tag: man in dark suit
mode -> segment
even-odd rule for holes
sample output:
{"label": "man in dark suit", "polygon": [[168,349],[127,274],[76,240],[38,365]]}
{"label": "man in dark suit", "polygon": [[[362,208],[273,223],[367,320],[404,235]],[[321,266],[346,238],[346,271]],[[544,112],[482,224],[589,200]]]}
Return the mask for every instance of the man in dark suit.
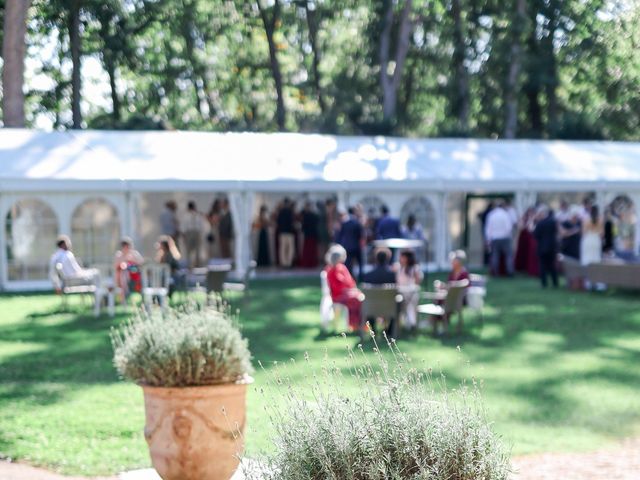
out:
{"label": "man in dark suit", "polygon": [[541,205],[538,210],[538,221],[534,230],[533,235],[537,243],[537,252],[540,264],[540,278],[543,289],[547,287],[547,275],[551,276],[552,282],[554,287],[558,287],[558,277],[555,263],[557,251],[558,227],[553,212],[545,205]]}
{"label": "man in dark suit", "polygon": [[390,216],[388,207],[384,204],[381,208],[381,213],[382,215],[378,222],[376,230],[376,235],[377,239],[403,238],[401,231],[399,220]]}
{"label": "man in dark suit", "polygon": [[[363,277],[363,282],[374,285],[395,284],[396,282],[396,276],[390,267],[389,263],[391,256],[389,249],[383,248],[376,249],[375,256],[376,264],[373,270],[367,273]],[[395,336],[396,322],[396,318],[392,317],[387,319],[389,323],[386,333],[389,338]],[[376,330],[376,319],[370,316],[367,321],[374,333]]]}
{"label": "man in dark suit", "polygon": [[348,216],[343,222],[336,238],[336,243],[340,244],[347,252],[347,257],[344,264],[355,279],[354,268],[354,261],[358,262],[358,280],[361,281],[363,272],[363,261],[362,244],[364,232],[363,227],[356,216],[354,207],[349,207],[348,212]]}
{"label": "man in dark suit", "polygon": [[377,250],[375,254],[376,264],[373,270],[363,275],[362,281],[366,283],[377,285],[397,283],[395,273],[390,269],[389,262],[391,255],[389,249],[382,248]]}

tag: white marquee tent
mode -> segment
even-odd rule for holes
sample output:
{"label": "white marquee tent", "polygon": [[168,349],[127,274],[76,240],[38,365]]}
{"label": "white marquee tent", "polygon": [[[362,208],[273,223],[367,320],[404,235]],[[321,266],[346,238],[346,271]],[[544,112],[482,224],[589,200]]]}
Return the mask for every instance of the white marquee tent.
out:
{"label": "white marquee tent", "polygon": [[[235,231],[235,260],[239,272],[245,268],[251,256],[251,220],[262,197],[276,194],[335,195],[343,206],[372,195],[381,198],[397,215],[409,198],[423,198],[433,210],[434,234],[431,240],[435,263],[444,265],[455,235],[451,228],[451,198],[466,193],[514,193],[516,207],[521,210],[534,203],[538,194],[557,192],[593,192],[599,204],[605,205],[619,195],[627,195],[635,205],[640,205],[640,143],[449,139],[406,139],[383,137],[342,137],[308,134],[83,131],[49,132],[0,128],[0,213],[6,224],[0,231],[0,289],[36,288],[48,284],[42,270],[17,272],[19,259],[36,249],[40,263],[51,253],[50,237],[75,231],[89,236],[96,227],[114,235],[127,234],[148,244],[151,230],[144,229],[142,203],[163,203],[159,195],[180,192],[189,195],[224,192],[230,199]],[[640,227],[635,226],[635,251],[640,240]],[[95,227],[95,217],[104,216],[104,222]],[[95,202],[99,210],[89,208],[86,202]]]}

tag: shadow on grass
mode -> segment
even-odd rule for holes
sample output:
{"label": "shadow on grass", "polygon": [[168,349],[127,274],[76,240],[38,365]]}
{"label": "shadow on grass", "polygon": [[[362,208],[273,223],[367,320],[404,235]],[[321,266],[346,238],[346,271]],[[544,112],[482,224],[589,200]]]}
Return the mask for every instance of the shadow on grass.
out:
{"label": "shadow on grass", "polygon": [[300,343],[308,338],[311,342],[319,333],[319,323],[308,322],[307,317],[317,316],[318,307],[320,300],[320,293],[315,281],[303,280],[278,282],[275,289],[273,283],[261,282],[252,287],[252,299],[239,314],[244,334],[249,340],[251,350],[255,359],[267,363],[273,361],[279,361],[301,354]]}
{"label": "shadow on grass", "polygon": [[[534,279],[517,278],[512,280],[493,280],[489,283],[483,328],[475,314],[465,315],[465,331],[459,335],[455,332],[456,321],[452,322],[450,335],[433,339],[429,333],[415,336],[402,336],[397,342],[413,356],[432,361],[460,346],[464,357],[488,370],[500,370],[489,386],[493,395],[516,399],[526,404],[526,410],[511,414],[519,423],[538,423],[544,425],[571,424],[577,410],[585,429],[620,436],[640,420],[640,415],[628,409],[611,407],[611,422],[583,412],[589,404],[566,392],[571,385],[601,384],[631,390],[640,386],[640,347],[640,312],[637,295],[613,291],[601,293],[571,292],[564,289],[542,291]],[[39,296],[31,295],[27,304],[34,307],[25,312],[20,322],[0,324],[0,340],[15,351],[5,351],[0,370],[0,402],[22,403],[26,406],[51,404],[63,400],[77,385],[119,382],[112,361],[109,328],[121,322],[126,315],[94,318],[90,307],[80,310],[78,305],[71,305],[71,312],[61,312],[58,305],[38,310]],[[360,343],[359,336],[319,335],[319,313],[320,292],[317,279],[292,279],[254,282],[251,287],[251,300],[245,303],[239,298],[232,298],[231,308],[241,307],[240,320],[255,360],[267,365],[275,361],[283,362],[291,358],[301,358],[307,350],[317,356],[327,350],[330,355]],[[462,368],[446,373],[451,386],[463,380]],[[527,369],[543,372],[522,378],[518,369]],[[590,363],[589,368],[573,365],[585,356]],[[12,439],[0,437],[0,449]],[[367,340],[364,351],[371,352],[371,342]],[[575,363],[563,368],[569,360]]]}
{"label": "shadow on grass", "polygon": [[67,383],[108,383],[119,381],[111,363],[112,354],[108,329],[113,325],[112,320],[104,316],[96,318],[88,311],[81,313],[60,312],[55,310],[47,312],[38,312],[26,316],[24,322],[0,327],[0,338],[6,342],[13,342],[17,345],[27,345],[26,351],[18,349],[16,353],[6,352],[7,357],[0,365],[0,385],[4,386],[1,398],[24,396],[31,399],[37,398],[46,403],[50,403],[65,392],[50,391],[45,395],[40,395],[36,390],[44,384]]}

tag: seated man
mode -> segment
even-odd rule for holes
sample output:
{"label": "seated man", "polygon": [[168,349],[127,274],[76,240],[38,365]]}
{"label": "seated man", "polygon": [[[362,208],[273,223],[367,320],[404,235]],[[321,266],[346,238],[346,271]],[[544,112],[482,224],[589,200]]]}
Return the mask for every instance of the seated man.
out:
{"label": "seated man", "polygon": [[98,269],[85,269],[80,266],[71,250],[71,241],[65,234],[58,237],[56,244],[58,248],[51,257],[50,264],[50,276],[56,292],[60,293],[63,287],[60,280],[56,265],[61,264],[61,272],[64,279],[72,279],[88,283],[95,283],[99,275]]}
{"label": "seated man", "polygon": [[394,284],[396,281],[396,274],[391,268],[389,263],[391,256],[390,250],[386,248],[380,248],[376,250],[375,255],[376,264],[373,270],[363,275],[362,282],[376,285],[389,284]]}
{"label": "seated man", "polygon": [[[389,262],[390,262],[391,254],[390,250],[386,248],[378,248],[375,253],[376,264],[373,270],[363,275],[363,282],[374,285],[395,284],[396,282],[396,274],[391,268]],[[389,325],[386,331],[389,337],[394,330],[396,318],[388,318]],[[376,329],[376,318],[370,317],[366,319],[374,332]]]}

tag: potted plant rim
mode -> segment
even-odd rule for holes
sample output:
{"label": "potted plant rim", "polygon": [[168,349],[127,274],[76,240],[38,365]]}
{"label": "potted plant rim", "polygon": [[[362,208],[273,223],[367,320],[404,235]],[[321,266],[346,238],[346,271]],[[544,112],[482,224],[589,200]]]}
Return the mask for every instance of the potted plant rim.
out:
{"label": "potted plant rim", "polygon": [[250,376],[252,372],[251,357],[247,343],[224,306],[218,304],[210,307],[187,307],[180,310],[170,309],[166,312],[141,312],[112,333],[115,366],[121,375],[143,387],[145,409],[145,436],[154,468],[164,480],[229,480],[237,469],[244,446],[243,437],[246,415],[246,388],[253,380]]}

